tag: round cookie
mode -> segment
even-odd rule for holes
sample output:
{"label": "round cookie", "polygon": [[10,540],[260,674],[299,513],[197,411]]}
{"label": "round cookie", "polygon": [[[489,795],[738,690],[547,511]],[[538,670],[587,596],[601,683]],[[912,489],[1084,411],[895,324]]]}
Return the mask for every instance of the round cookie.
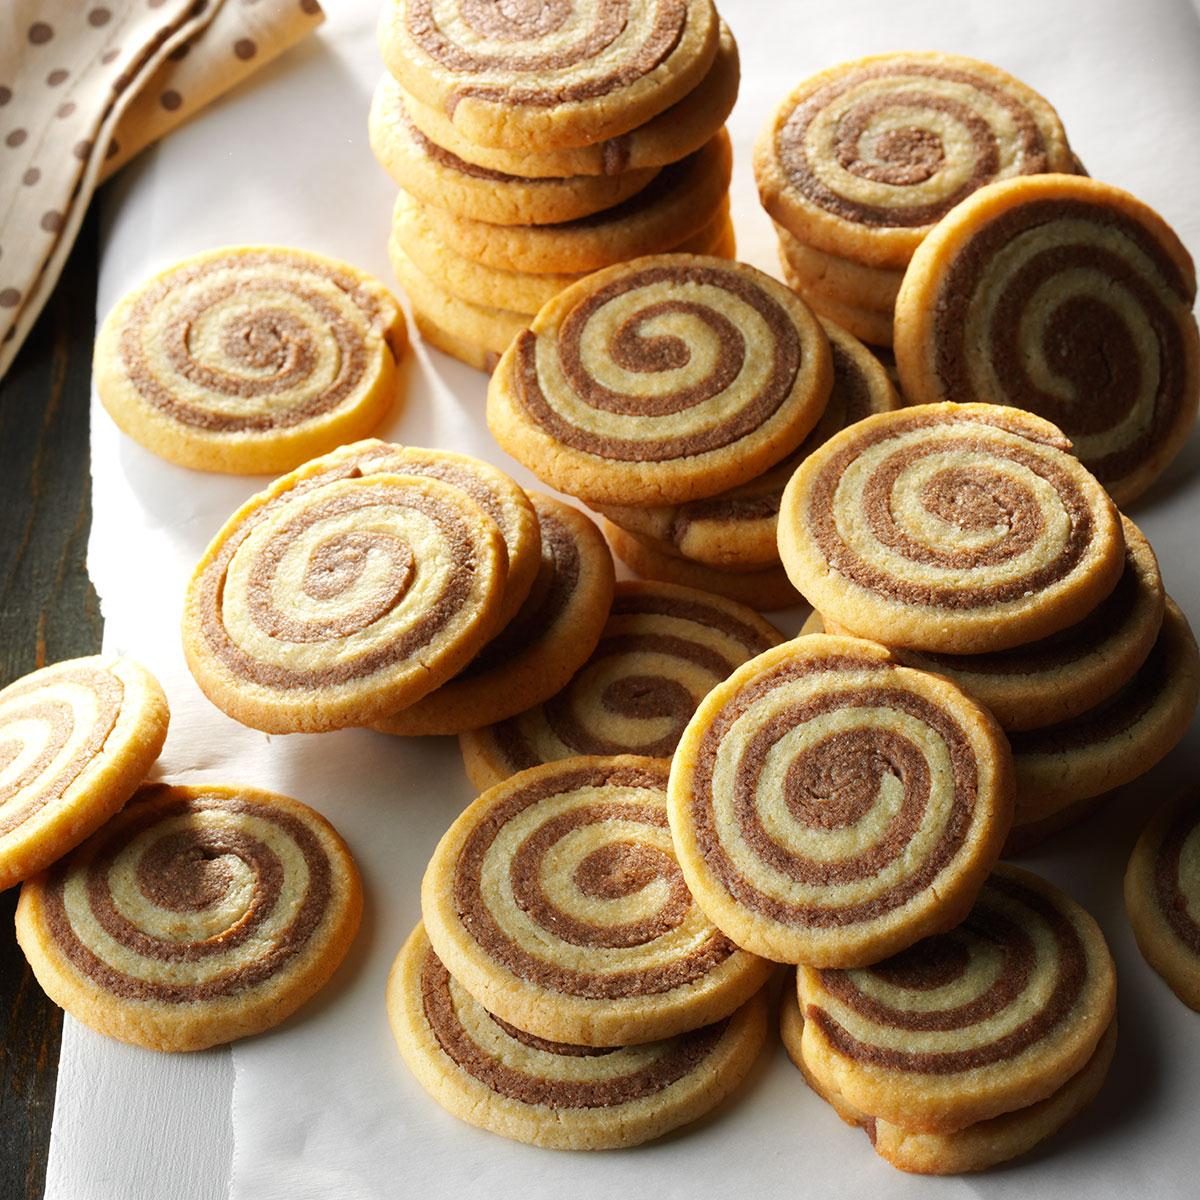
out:
{"label": "round cookie", "polygon": [[1092,917],[1061,891],[1031,873],[1004,864],[992,873],[963,924],[874,966],[850,971],[798,968],[797,984],[804,1021],[801,1053],[821,1092],[840,1094],[852,1107],[914,1132],[951,1133],[1047,1099],[1085,1067],[1115,1017],[1116,973],[1102,933]]}
{"label": "round cookie", "polygon": [[389,976],[387,998],[389,1020],[401,1054],[420,1083],[444,1109],[468,1123],[512,1139],[550,1148],[585,1150],[633,1146],[655,1138],[709,1113],[741,1083],[763,1047],[767,1030],[767,1004],[761,989],[729,1018],[667,1040],[607,1049],[565,1044],[534,1037],[493,1016],[456,982],[434,953],[422,926],[418,926],[402,949]]}
{"label": "round cookie", "polygon": [[904,394],[914,403],[987,399],[1030,410],[1058,424],[1072,440],[1075,453],[1123,507],[1145,490],[1181,449],[1195,421],[1200,394],[1200,337],[1192,310],[1197,281],[1190,256],[1172,229],[1149,206],[1113,186],[1078,176],[1057,175],[995,184],[967,200],[946,217],[913,258],[896,303],[895,348]]}
{"label": "round cookie", "polygon": [[710,257],[662,254],[603,270],[565,291],[544,307],[503,356],[488,387],[487,421],[500,445],[550,485],[592,503],[642,504],[689,500],[747,482],[794,450],[818,421],[832,386],[832,365],[827,336],[810,310],[781,284],[751,267]]}
{"label": "round cookie", "polygon": [[377,160],[396,183],[422,200],[469,219],[504,225],[539,225],[573,220],[617,205],[647,185],[655,176],[655,168],[633,169],[618,175],[539,178],[504,173],[472,164],[431,141],[410,120],[399,89],[376,91],[369,117],[368,131],[371,148]]}
{"label": "round cookie", "polygon": [[1046,638],[992,654],[953,655],[896,649],[897,658],[911,666],[945,675],[986,706],[1008,732],[1030,730],[1062,722],[1081,715],[1107,699],[1131,679],[1146,660],[1160,632],[1165,608],[1165,594],[1154,551],[1132,521],[1122,516],[1125,546],[1125,569],[1113,591],[1079,622]]}
{"label": "round cookie", "polygon": [[282,1022],[324,985],[342,960],[358,927],[363,902],[359,874],[344,842],[324,818],[298,801],[253,788],[153,785],[145,788],[100,831],[48,872],[24,883],[16,914],[17,938],[46,994],[78,1020],[104,1034],[154,1050],[197,1050],[257,1033]]}
{"label": "round cookie", "polygon": [[644,507],[601,506],[600,511],[625,531],[669,545],[675,554],[715,567],[746,566],[779,567],[777,524],[783,491],[799,464],[836,432],[875,412],[893,411],[901,402],[881,362],[856,338],[832,322],[821,321],[831,346],[833,386],[822,416],[798,450],[755,479],[720,494],[677,505]]}
{"label": "round cookie", "polygon": [[422,882],[422,915],[431,945],[452,976],[492,1014],[537,1037],[589,1046],[617,1046],[663,1039],[726,1018],[760,988],[772,972],[770,963],[738,949],[713,926],[688,892],[674,855],[666,812],[667,763],[654,759],[619,756],[575,758],[524,771],[483,793],[451,826],[434,852]]}
{"label": "round cookie", "polygon": [[804,290],[810,290],[844,306],[885,314],[890,319],[904,274],[903,270],[872,267],[857,263],[850,259],[815,249],[795,237],[782,226],[776,224],[781,260]]}
{"label": "round cookie", "polygon": [[358,445],[312,461],[247,500],[212,540],[189,582],[183,618],[184,652],[193,677],[213,703],[240,722],[268,732],[317,731],[373,722],[421,698],[464,668],[502,626],[508,558],[500,529],[468,492],[435,476],[364,471]]}
{"label": "round cookie", "polygon": [[797,275],[787,260],[781,258],[783,276],[789,287],[807,303],[824,319],[837,324],[868,345],[877,349],[890,349],[893,341],[893,324],[892,315],[844,303],[832,298],[818,287],[808,284]]}
{"label": "round cookie", "polygon": [[806,80],[787,97],[760,135],[754,151],[754,170],[762,203],[774,220],[812,247],[871,266],[903,269],[925,235],[957,203],[990,181],[1050,171],[1072,171],[1076,162],[1057,114],[1040,95],[1000,69],[973,59],[937,52],[903,52],[868,57],[837,65]]}
{"label": "round cookie", "polygon": [[98,656],[63,661],[20,678],[0,691],[0,891],[41,871],[85,839],[125,804],[149,771],[165,741],[169,717],[167,701],[157,680],[134,660],[113,656]]}
{"label": "round cookie", "polygon": [[662,169],[646,187],[619,205],[574,221],[538,226],[502,226],[464,219],[432,204],[423,208],[424,223],[446,244],[454,247],[463,257],[501,270],[531,273],[586,273],[609,266],[616,262],[658,253],[700,232],[728,208],[728,195],[732,166],[732,148],[724,127],[698,151]]}
{"label": "round cookie", "polygon": [[507,720],[459,736],[467,774],[479,789],[487,788],[526,768],[579,755],[639,754],[669,759],[692,713],[705,695],[734,669],[781,640],[782,634],[750,608],[708,593],[665,583],[626,581],[617,583],[610,616],[596,649],[568,685],[548,701]]}
{"label": "round cookie", "polygon": [[1187,1006],[1200,1012],[1200,808],[1194,788],[1162,806],[1143,830],[1132,853],[1124,879],[1124,896],[1127,913],[1142,955]]}
{"label": "round cookie", "polygon": [[1102,487],[1069,452],[1069,441],[1050,423],[1018,410],[986,404],[946,404],[913,407],[869,417],[828,440],[802,463],[785,490],[779,522],[780,554],[792,582],[818,610],[849,632],[912,648],[962,654],[1002,650],[1052,634],[1083,619],[1115,586],[1124,568],[1123,535],[1118,513]]}
{"label": "round cookie", "polygon": [[681,557],[663,545],[629,532],[606,520],[605,533],[616,557],[641,578],[689,587],[723,597],[760,611],[775,611],[804,603],[803,597],[795,590],[782,567],[721,568]]}
{"label": "round cookie", "polygon": [[[740,73],[737,45],[728,27],[721,21],[717,53],[707,73],[692,91],[644,124],[612,138],[583,145],[550,150],[532,149],[515,150],[486,146],[463,137],[444,110],[424,105],[411,96],[402,97],[413,124],[431,140],[471,163],[502,172],[532,176],[612,175],[639,168],[658,168],[674,162],[698,149],[723,125],[737,98]],[[401,86],[388,75],[379,83],[379,90],[396,90]]]}
{"label": "round cookie", "polygon": [[1013,817],[1013,764],[1005,737],[989,714],[949,681],[899,665],[882,645],[851,638],[812,634],[774,648],[738,669],[703,700],[681,738],[672,763],[668,807],[676,852],[689,887],[719,928],[744,949],[783,962],[843,967],[868,965],[962,921],[997,858]]}
{"label": "round cookie", "polygon": [[378,37],[385,66],[404,88],[428,106],[444,111],[464,139],[483,145],[534,151],[583,146],[613,138],[646,123],[697,87],[710,69],[717,51],[720,23],[710,0],[656,0],[632,6],[619,0],[599,0],[595,4],[517,5],[482,4],[466,0],[389,0],[382,11]]}
{"label": "round cookie", "polygon": [[1169,753],[1186,733],[1200,698],[1200,651],[1186,619],[1175,603],[1168,598],[1161,630],[1148,657],[1130,680],[1110,697],[1071,720],[1039,729],[1009,734],[1017,775],[1017,826],[1039,821],[1078,801],[1102,794],[1141,776]]}
{"label": "round cookie", "polygon": [[305,251],[271,246],[236,246],[210,251],[182,260],[126,294],[101,324],[94,351],[94,381],[100,400],[122,431],[156,455],[189,468],[232,473],[279,473],[370,432],[390,410],[399,388],[396,365],[407,343],[403,313],[380,282],[346,264]]}
{"label": "round cookie", "polygon": [[877,1154],[898,1169],[911,1173],[931,1175],[963,1174],[985,1170],[1026,1153],[1059,1130],[1089,1104],[1103,1086],[1115,1052],[1117,1036],[1116,1019],[1111,1023],[1087,1064],[1045,1100],[949,1133],[918,1133],[857,1110],[835,1091],[827,1090],[814,1078],[804,1062],[802,1043],[803,1020],[794,988],[787,988],[784,995],[779,1029],[786,1051],[813,1091],[828,1103],[845,1123],[865,1129]]}
{"label": "round cookie", "polygon": [[453,734],[503,720],[553,696],[567,684],[597,646],[615,594],[613,561],[603,538],[593,522],[575,508],[536,493],[529,496],[537,513],[542,545],[541,565],[532,588],[519,612],[461,673],[411,706],[375,724],[383,732],[402,735]]}

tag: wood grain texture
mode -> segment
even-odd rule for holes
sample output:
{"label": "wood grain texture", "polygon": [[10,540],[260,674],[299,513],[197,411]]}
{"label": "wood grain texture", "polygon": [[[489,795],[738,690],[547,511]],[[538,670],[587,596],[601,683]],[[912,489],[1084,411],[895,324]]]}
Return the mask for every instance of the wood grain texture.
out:
{"label": "wood grain texture", "polygon": [[[97,222],[93,208],[53,295],[5,380],[0,381],[0,687],[46,663],[96,652],[100,648],[102,624],[97,597],[87,577],[85,559],[91,517],[89,457],[89,397],[97,279]],[[0,1200],[34,1200],[42,1196],[50,1136],[62,1015],[35,982],[14,939],[13,916],[19,888],[0,893]]]}

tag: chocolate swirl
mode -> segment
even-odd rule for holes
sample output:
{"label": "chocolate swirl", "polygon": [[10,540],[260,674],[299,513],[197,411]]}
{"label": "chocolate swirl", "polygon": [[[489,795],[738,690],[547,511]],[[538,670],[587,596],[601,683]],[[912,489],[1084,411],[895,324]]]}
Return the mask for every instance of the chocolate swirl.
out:
{"label": "chocolate swirl", "polygon": [[[1177,451],[1194,419],[1200,387],[1200,342],[1191,310],[1196,288],[1191,266],[1159,219],[1114,189],[1087,179],[1025,181],[993,195],[988,218],[967,234],[941,268],[922,252],[913,285],[901,294],[901,307],[912,291],[928,314],[917,329],[898,332],[897,362],[906,393],[915,401],[984,399],[1034,412],[1059,425],[1071,439],[1075,453],[1123,505],[1145,488]],[[978,220],[962,213],[957,221]]]}
{"label": "chocolate swirl", "polygon": [[212,543],[190,585],[184,623],[189,665],[210,698],[238,719],[270,731],[335,727],[394,711],[415,684],[423,695],[463,666],[493,631],[499,612],[496,600],[505,572],[504,549],[495,526],[459,487],[433,477],[362,471],[353,446],[286,476],[236,514]]}
{"label": "chocolate swirl", "polygon": [[[720,924],[745,947],[783,961],[855,966],[958,919],[976,894],[979,856],[994,861],[1012,812],[1011,766],[998,735],[991,733],[980,710],[952,685],[896,665],[880,647],[850,639],[813,636],[768,653],[740,671],[705,703],[681,745],[672,793],[672,829],[688,852],[684,859],[688,882]],[[927,910],[930,892],[939,896],[937,911]]]}
{"label": "chocolate swirl", "polygon": [[691,589],[656,583],[618,583],[610,618],[592,655],[560,693],[535,708],[466,737],[487,757],[493,782],[525,768],[578,755],[637,754],[669,758],[695,708],[707,692],[740,665],[780,640],[777,631],[749,609]]}
{"label": "chocolate swirl", "polygon": [[[283,1018],[320,983],[307,981],[315,960],[329,954],[329,943],[347,942],[358,918],[357,884],[346,875],[354,870],[340,841],[320,818],[299,803],[267,793],[221,788],[177,788],[158,785],[144,788],[118,816],[50,873],[40,888],[42,924],[56,951],[91,992],[101,992],[125,1006],[137,1002],[161,1037],[190,1036],[204,1006],[237,999],[248,1011],[258,994],[273,993],[271,1024]],[[280,1001],[276,992],[298,987],[303,995]],[[341,953],[319,974],[328,977]]]}
{"label": "chocolate swirl", "polygon": [[1200,859],[1200,805],[1181,803],[1174,818],[1166,828],[1155,854],[1154,863],[1154,900],[1161,915],[1175,936],[1190,954],[1200,960],[1200,889],[1197,885],[1200,878],[1195,866]]}

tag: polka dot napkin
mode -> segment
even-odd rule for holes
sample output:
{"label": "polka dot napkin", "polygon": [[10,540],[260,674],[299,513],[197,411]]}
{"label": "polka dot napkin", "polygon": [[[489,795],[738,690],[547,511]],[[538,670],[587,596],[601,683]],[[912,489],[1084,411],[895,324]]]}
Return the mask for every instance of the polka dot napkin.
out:
{"label": "polka dot napkin", "polygon": [[83,0],[5,0],[0,15],[0,378],[4,375],[57,280],[95,188],[125,162],[311,31],[324,19],[318,0],[108,0],[104,5]]}

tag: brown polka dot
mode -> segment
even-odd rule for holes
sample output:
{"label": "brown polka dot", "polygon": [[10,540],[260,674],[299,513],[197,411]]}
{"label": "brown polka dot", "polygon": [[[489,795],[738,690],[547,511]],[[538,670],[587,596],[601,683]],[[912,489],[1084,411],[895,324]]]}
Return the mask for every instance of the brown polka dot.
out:
{"label": "brown polka dot", "polygon": [[63,215],[59,212],[55,210],[48,210],[41,216],[40,225],[43,230],[47,232],[56,233],[62,229],[63,223]]}
{"label": "brown polka dot", "polygon": [[24,172],[22,179],[22,183],[27,186],[33,186],[41,179],[41,171],[36,167],[31,167]]}
{"label": "brown polka dot", "polygon": [[86,160],[90,154],[92,149],[92,142],[88,140],[81,140],[74,145],[73,150],[75,157],[81,160]]}
{"label": "brown polka dot", "polygon": [[27,131],[21,127],[13,130],[6,136],[5,141],[6,145],[14,148],[19,146],[27,139]]}
{"label": "brown polka dot", "polygon": [[57,86],[64,82],[69,76],[69,72],[61,68],[52,70],[47,76],[46,81],[47,85],[52,87]]}
{"label": "brown polka dot", "polygon": [[120,54],[120,48],[113,47],[103,53],[99,62],[106,65],[116,60]]}
{"label": "brown polka dot", "polygon": [[66,118],[73,114],[76,110],[76,103],[69,101],[59,106],[56,112],[57,117],[62,118]]}
{"label": "brown polka dot", "polygon": [[112,89],[116,94],[122,91],[128,86],[131,81],[130,75],[123,72],[115,77],[112,83]]}
{"label": "brown polka dot", "polygon": [[0,106],[7,104],[11,99],[13,94],[11,88],[0,84]]}
{"label": "brown polka dot", "polygon": [[111,139],[105,155],[106,160],[114,157],[119,153],[120,149],[118,141],[115,138]]}
{"label": "brown polka dot", "polygon": [[54,32],[51,26],[44,22],[36,22],[29,27],[28,34],[28,39],[32,44],[37,45],[45,44],[52,39]]}
{"label": "brown polka dot", "polygon": [[237,58],[244,61],[248,60],[254,57],[257,52],[257,45],[251,38],[241,38],[234,43],[234,52]]}
{"label": "brown polka dot", "polygon": [[160,95],[160,103],[165,110],[170,111],[175,111],[182,105],[182,98],[180,94],[173,89],[169,89]]}
{"label": "brown polka dot", "polygon": [[21,294],[16,288],[8,287],[0,291],[0,307],[7,308],[13,308],[21,301]]}
{"label": "brown polka dot", "polygon": [[168,58],[172,61],[180,61],[185,58],[191,49],[191,42],[185,42],[176,47],[168,54]]}
{"label": "brown polka dot", "polygon": [[110,10],[104,7],[97,7],[89,11],[87,20],[91,26],[98,28],[102,27],[108,23],[111,18],[111,14]]}
{"label": "brown polka dot", "polygon": [[299,6],[304,13],[311,15],[315,15],[320,14],[322,10],[318,0],[300,0]]}

